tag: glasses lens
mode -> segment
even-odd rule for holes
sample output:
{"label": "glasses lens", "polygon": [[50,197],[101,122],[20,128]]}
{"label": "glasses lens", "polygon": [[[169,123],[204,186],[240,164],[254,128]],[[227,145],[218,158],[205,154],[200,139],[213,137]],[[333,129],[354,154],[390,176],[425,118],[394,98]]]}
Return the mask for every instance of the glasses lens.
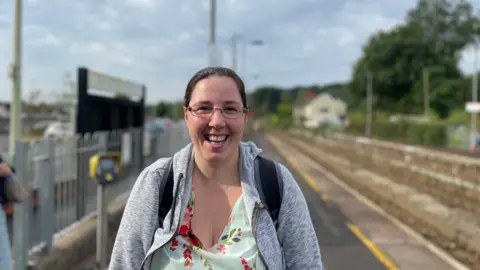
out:
{"label": "glasses lens", "polygon": [[243,107],[242,107],[238,105],[228,105],[223,108],[223,115],[228,118],[235,118],[241,115],[243,111]]}
{"label": "glasses lens", "polygon": [[[235,104],[231,104],[233,105],[225,105],[221,110],[222,113],[225,118],[235,118],[241,116],[243,112],[244,111],[242,106]],[[207,105],[195,105],[191,107],[191,111],[195,116],[202,117],[210,117],[213,113],[215,109],[213,106]]]}

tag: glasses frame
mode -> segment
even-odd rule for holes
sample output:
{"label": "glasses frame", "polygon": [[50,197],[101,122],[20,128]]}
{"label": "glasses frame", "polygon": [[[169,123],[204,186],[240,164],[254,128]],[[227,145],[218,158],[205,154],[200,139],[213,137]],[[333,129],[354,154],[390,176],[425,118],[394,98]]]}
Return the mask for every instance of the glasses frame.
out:
{"label": "glasses frame", "polygon": [[237,119],[243,115],[247,113],[248,113],[249,109],[246,107],[242,107],[242,108],[241,112],[237,115],[233,116],[234,117],[227,115],[227,117],[224,113],[224,109],[222,108],[213,108],[212,112],[209,113],[211,114],[205,115],[199,115],[195,113],[192,107],[196,106],[198,104],[194,104],[196,105],[188,106],[187,109],[193,116],[200,118],[206,119],[211,118],[216,110],[220,110],[221,113],[224,118],[229,119]]}

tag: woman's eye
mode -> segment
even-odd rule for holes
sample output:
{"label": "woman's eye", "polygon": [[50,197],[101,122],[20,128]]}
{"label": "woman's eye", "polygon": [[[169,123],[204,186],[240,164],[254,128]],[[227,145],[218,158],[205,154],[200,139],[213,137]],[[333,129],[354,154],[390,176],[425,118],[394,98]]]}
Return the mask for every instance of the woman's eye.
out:
{"label": "woman's eye", "polygon": [[228,107],[223,110],[225,110],[231,112],[236,112],[239,110],[237,108],[233,107]]}

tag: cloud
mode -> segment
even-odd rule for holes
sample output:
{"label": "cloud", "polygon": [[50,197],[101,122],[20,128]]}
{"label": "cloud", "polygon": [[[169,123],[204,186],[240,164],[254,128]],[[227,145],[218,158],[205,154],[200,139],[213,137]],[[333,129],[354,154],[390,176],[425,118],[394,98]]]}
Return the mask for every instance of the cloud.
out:
{"label": "cloud", "polygon": [[[181,99],[187,80],[198,70],[208,64],[210,0],[115,0],[55,1],[29,0],[24,3],[23,66],[23,92],[25,97],[32,88],[42,88],[45,92],[60,91],[62,87],[62,76],[66,73],[75,74],[77,66],[84,66],[109,74],[145,84],[148,88],[148,102],[155,102],[161,99],[170,100]],[[225,66],[231,66],[231,36],[235,33],[241,33],[246,47],[246,67],[242,65],[243,61],[242,54],[238,55],[239,70],[250,88],[264,84],[274,84],[286,87],[300,84],[324,83],[347,80],[350,76],[352,65],[360,56],[362,47],[371,34],[379,30],[387,30],[403,22],[407,10],[415,6],[416,0],[394,1],[361,0],[226,0],[217,2],[216,23],[216,42]],[[13,1],[0,1],[0,69],[11,62],[13,7]],[[0,99],[10,99],[10,83],[0,71]],[[466,52],[461,65],[465,71],[471,70],[472,62]],[[264,40],[264,45],[259,47],[251,45],[253,40]],[[475,0],[474,5],[480,6],[480,0]]]}
{"label": "cloud", "polygon": [[126,0],[126,5],[129,6],[137,8],[148,9],[156,8],[159,3],[158,1],[152,0]]}

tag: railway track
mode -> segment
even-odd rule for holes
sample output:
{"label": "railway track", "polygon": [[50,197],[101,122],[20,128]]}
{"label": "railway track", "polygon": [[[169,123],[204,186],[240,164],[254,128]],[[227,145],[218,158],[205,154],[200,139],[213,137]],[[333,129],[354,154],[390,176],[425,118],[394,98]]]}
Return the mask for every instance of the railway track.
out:
{"label": "railway track", "polygon": [[420,146],[418,147],[423,147],[427,149],[435,150],[444,152],[449,153],[456,154],[469,157],[480,158],[480,152],[472,152],[464,150],[452,148],[440,148],[424,146]]}
{"label": "railway track", "polygon": [[478,177],[478,167],[473,165],[468,168],[459,164],[455,165],[448,164],[448,161],[443,160],[430,160],[422,156],[416,156],[408,152],[396,151],[387,148],[370,146],[365,144],[350,144],[344,141],[337,141],[332,139],[315,137],[316,138],[307,138],[300,135],[292,135],[296,137],[308,142],[312,145],[321,144],[324,149],[348,159],[371,171],[377,172],[401,184],[407,185],[414,188],[419,191],[430,195],[438,199],[447,206],[463,210],[475,214],[480,218],[480,210],[477,205],[480,205],[480,181],[476,180]]}
{"label": "railway track", "polygon": [[[428,150],[432,150],[437,151],[454,154],[467,157],[480,158],[480,151],[475,152],[471,152],[466,150],[459,149],[447,147],[438,147],[430,146],[415,144],[407,144],[403,142],[399,141],[387,141],[389,142],[404,146],[405,147],[411,146],[421,148]],[[356,136],[351,136],[354,137]]]}
{"label": "railway track", "polygon": [[[352,174],[350,169],[339,164],[328,160],[328,158],[320,156],[321,153],[327,153],[332,156],[337,156],[347,159],[357,166],[363,168],[368,165],[367,170],[376,169],[372,165],[372,159],[361,157],[354,158],[353,155],[345,155],[346,153],[336,148],[330,148],[305,138],[300,138],[283,134],[274,134],[284,143],[290,145],[306,156],[320,164],[328,170],[336,175],[352,187],[376,203],[382,208],[394,216],[403,221],[413,229],[449,253],[458,260],[475,270],[480,270],[480,250],[479,246],[471,243],[471,239],[460,231],[453,229],[447,224],[439,224],[429,217],[422,215],[417,210],[406,207],[398,200],[380,192],[359,179]],[[399,173],[390,167],[384,167],[379,174],[383,174],[386,172]],[[377,169],[372,172],[379,173]]]}

